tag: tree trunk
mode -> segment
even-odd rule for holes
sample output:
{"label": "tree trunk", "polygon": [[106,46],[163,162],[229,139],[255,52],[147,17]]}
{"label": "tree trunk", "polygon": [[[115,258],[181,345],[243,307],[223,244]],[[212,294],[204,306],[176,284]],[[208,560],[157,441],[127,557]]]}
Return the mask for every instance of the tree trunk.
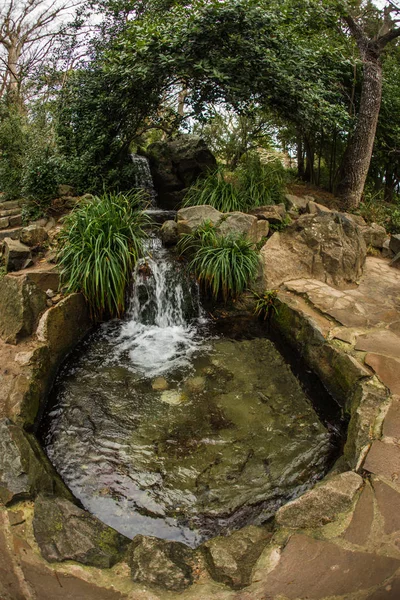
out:
{"label": "tree trunk", "polygon": [[348,209],[357,207],[361,199],[370,164],[381,103],[382,89],[382,69],[379,57],[379,52],[368,46],[364,51],[363,81],[360,104],[360,108],[355,129],[347,145],[340,170],[339,183],[336,191]]}
{"label": "tree trunk", "polygon": [[305,170],[304,155],[303,147],[303,143],[301,135],[297,135],[297,164],[298,176],[300,179],[304,179]]}
{"label": "tree trunk", "polygon": [[306,166],[304,178],[306,182],[314,183],[314,167],[315,153],[313,145],[307,137],[305,138],[306,156]]}

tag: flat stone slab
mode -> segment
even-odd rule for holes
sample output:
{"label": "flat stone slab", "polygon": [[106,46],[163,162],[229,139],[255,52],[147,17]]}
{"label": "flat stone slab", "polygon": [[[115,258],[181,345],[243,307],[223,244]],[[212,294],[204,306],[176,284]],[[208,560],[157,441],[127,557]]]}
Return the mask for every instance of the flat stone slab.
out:
{"label": "flat stone slab", "polygon": [[388,485],[377,478],[373,478],[373,486],[379,509],[384,519],[385,533],[389,534],[397,532],[400,532],[400,493]]}
{"label": "flat stone slab", "polygon": [[367,600],[399,600],[400,596],[400,577],[396,577],[393,581],[387,583],[367,597]]}
{"label": "flat stone slab", "polygon": [[400,360],[393,358],[373,353],[369,353],[365,358],[365,363],[373,369],[380,379],[390,390],[394,395],[400,395]]}
{"label": "flat stone slab", "polygon": [[400,358],[400,337],[390,330],[382,330],[360,335],[357,339],[355,349],[396,358]]}
{"label": "flat stone slab", "polygon": [[400,440],[400,397],[394,397],[385,418],[383,428],[383,436],[393,438],[396,440]]}
{"label": "flat stone slab", "polygon": [[364,465],[364,469],[376,475],[381,476],[390,481],[400,484],[400,447],[393,444],[386,443],[379,441],[374,441],[370,450],[367,455]]}
{"label": "flat stone slab", "polygon": [[367,590],[379,585],[396,572],[400,565],[400,560],[363,552],[354,552],[346,550],[331,542],[310,538],[304,535],[298,534],[292,536],[283,551],[277,567],[267,576],[265,581],[262,585],[264,595],[255,596],[248,596],[253,599],[272,598],[280,594],[286,599],[293,600],[297,599],[320,600],[337,596],[346,598],[362,590]]}
{"label": "flat stone slab", "polygon": [[369,537],[374,516],[374,495],[370,485],[367,481],[358,501],[349,526],[346,531],[343,537],[348,541],[359,546],[364,546],[367,542]]}

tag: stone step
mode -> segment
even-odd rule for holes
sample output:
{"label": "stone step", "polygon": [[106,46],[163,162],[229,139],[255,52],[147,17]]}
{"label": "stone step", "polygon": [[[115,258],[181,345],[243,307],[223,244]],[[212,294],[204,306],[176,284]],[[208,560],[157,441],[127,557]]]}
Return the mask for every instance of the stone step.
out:
{"label": "stone step", "polygon": [[20,214],[15,214],[15,215],[0,217],[0,230],[2,230],[6,229],[10,227],[17,227],[22,225],[22,215]]}
{"label": "stone step", "polygon": [[2,210],[2,206],[0,203],[0,218],[9,216],[18,215],[21,213],[21,209],[19,207],[11,209],[6,210]]}
{"label": "stone step", "polygon": [[21,200],[14,200],[10,201],[0,202],[0,208],[3,212],[3,210],[8,210],[18,208],[20,207],[23,201]]}
{"label": "stone step", "polygon": [[4,241],[4,239],[8,237],[14,240],[19,239],[21,233],[23,228],[21,227],[16,227],[14,228],[2,230],[0,232],[0,242]]}

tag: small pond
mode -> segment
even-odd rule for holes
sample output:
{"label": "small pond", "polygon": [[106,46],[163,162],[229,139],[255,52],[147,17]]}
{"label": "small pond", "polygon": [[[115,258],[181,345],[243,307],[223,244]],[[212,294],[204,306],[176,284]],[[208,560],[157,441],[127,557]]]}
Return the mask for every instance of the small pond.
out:
{"label": "small pond", "polygon": [[176,261],[155,242],[151,259],[139,266],[127,319],[106,323],[89,336],[70,357],[60,372],[41,423],[39,434],[50,459],[72,492],[91,513],[131,539],[138,533],[183,542],[193,548],[212,536],[231,531],[250,523],[260,524],[269,519],[281,504],[301,493],[324,475],[332,462],[337,440],[318,415],[304,387],[262,328],[257,335],[245,328],[241,336],[225,327],[223,334],[207,319],[201,308],[196,287]]}

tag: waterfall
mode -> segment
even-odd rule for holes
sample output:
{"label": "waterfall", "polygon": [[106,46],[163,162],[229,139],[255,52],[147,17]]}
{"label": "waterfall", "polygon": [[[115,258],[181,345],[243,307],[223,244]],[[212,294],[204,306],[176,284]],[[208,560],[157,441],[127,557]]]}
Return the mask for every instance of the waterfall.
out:
{"label": "waterfall", "polygon": [[146,157],[136,154],[131,154],[131,158],[134,165],[135,171],[135,187],[144,189],[149,195],[153,204],[155,199],[156,194],[148,160]]}
{"label": "waterfall", "polygon": [[182,266],[174,260],[169,252],[163,248],[159,239],[153,239],[153,247],[151,255],[137,265],[134,277],[134,285],[128,315],[122,326],[117,342],[116,351],[119,356],[128,354],[131,365],[144,376],[151,377],[190,366],[192,357],[202,344],[199,332],[199,325],[204,322],[197,286],[189,279]]}

